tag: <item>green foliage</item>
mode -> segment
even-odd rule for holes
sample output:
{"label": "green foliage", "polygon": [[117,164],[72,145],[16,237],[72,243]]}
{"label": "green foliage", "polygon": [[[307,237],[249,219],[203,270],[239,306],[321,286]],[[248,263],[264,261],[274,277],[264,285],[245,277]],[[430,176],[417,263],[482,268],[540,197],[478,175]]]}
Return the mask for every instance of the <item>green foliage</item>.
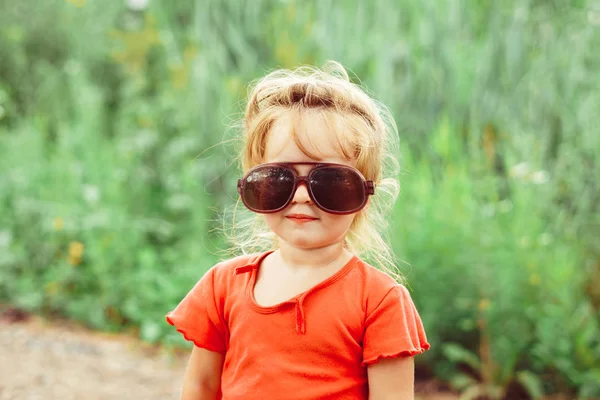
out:
{"label": "green foliage", "polygon": [[[433,359],[446,358],[448,363],[436,362],[434,368],[466,393],[467,398],[484,394],[493,398],[504,398],[509,388],[517,383],[533,397],[540,395],[537,387],[543,385],[548,392],[567,389],[571,384],[581,388],[593,387],[600,364],[599,318],[584,290],[587,285],[585,247],[574,235],[578,214],[563,209],[557,199],[562,195],[561,188],[553,185],[553,177],[545,171],[534,171],[529,164],[510,162],[514,167],[502,175],[491,165],[485,147],[468,155],[460,147],[446,118],[442,118],[439,128],[431,136],[431,148],[440,164],[436,169],[427,158],[404,157],[403,193],[398,204],[393,234],[398,252],[413,265],[404,269],[412,285],[432,342],[442,344],[427,355]],[[542,376],[553,376],[558,370],[564,378],[538,382],[531,379],[532,373]],[[466,365],[473,374],[455,373],[453,365]],[[542,160],[529,156],[530,164],[541,165]],[[501,156],[508,160],[515,156],[506,150]],[[584,393],[596,393],[591,389]]]}
{"label": "green foliage", "polygon": [[149,8],[135,9],[121,1],[47,0],[0,3],[0,299],[30,310],[67,315],[101,329],[133,328],[146,340],[182,345],[181,336],[164,323],[164,316],[219,257],[226,244],[213,231],[219,228],[219,212],[235,200],[237,132],[229,128],[239,117],[246,84],[271,69],[338,59],[394,112],[402,140],[402,193],[393,218],[392,239],[433,346],[422,359],[468,396],[509,397],[517,387],[533,398],[562,390],[586,399],[600,396],[600,188],[600,139],[595,131],[600,124],[600,52],[590,50],[600,47],[600,11],[593,1],[450,1],[420,0],[367,2],[363,0],[328,1],[222,0],[150,3]]}

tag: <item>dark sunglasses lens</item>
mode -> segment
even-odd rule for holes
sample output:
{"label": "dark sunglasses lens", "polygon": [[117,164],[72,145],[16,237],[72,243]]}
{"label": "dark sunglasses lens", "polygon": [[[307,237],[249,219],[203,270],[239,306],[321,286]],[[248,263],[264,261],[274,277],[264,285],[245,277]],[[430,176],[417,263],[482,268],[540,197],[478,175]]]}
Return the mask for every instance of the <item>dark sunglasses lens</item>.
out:
{"label": "dark sunglasses lens", "polygon": [[276,210],[285,205],[290,198],[292,194],[294,183],[294,176],[291,170],[279,167],[268,166],[255,169],[244,180],[244,184],[242,193],[243,199],[247,206],[256,211],[271,211]]}
{"label": "dark sunglasses lens", "polygon": [[350,168],[336,167],[326,167],[313,170],[310,176],[310,187],[316,202],[323,208],[331,211],[344,212],[349,212],[358,210],[364,204],[366,195],[363,180],[357,172]]}

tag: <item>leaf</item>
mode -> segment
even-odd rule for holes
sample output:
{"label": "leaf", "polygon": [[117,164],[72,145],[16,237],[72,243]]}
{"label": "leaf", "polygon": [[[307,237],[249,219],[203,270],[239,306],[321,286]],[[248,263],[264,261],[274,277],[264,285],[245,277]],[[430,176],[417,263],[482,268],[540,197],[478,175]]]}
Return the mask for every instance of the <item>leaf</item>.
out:
{"label": "leaf", "polygon": [[449,160],[452,154],[451,133],[451,128],[449,118],[445,116],[441,118],[437,128],[433,135],[431,140],[431,144],[434,149],[445,161]]}
{"label": "leaf", "polygon": [[477,385],[472,386],[462,393],[459,400],[476,400],[480,398],[491,399],[498,400],[502,398],[502,389],[495,385],[486,385],[482,383]]}
{"label": "leaf", "polygon": [[450,378],[449,382],[451,386],[455,389],[460,391],[465,389],[470,386],[475,385],[479,382],[473,377],[463,373],[457,373]]}
{"label": "leaf", "polygon": [[533,399],[538,399],[544,395],[543,385],[541,379],[532,373],[528,371],[519,371],[516,375],[516,379]]}
{"label": "leaf", "polygon": [[156,322],[152,321],[144,321],[141,326],[141,338],[146,341],[152,343],[156,342],[160,336],[161,331],[159,326]]}
{"label": "leaf", "polygon": [[600,369],[594,369],[587,371],[584,376],[583,383],[579,389],[578,395],[582,398],[596,398],[600,397]]}
{"label": "leaf", "polygon": [[458,363],[464,363],[468,365],[477,371],[481,371],[481,362],[476,354],[470,351],[455,343],[448,343],[442,346],[442,350],[445,356],[451,361]]}
{"label": "leaf", "polygon": [[459,398],[459,400],[475,400],[479,397],[485,395],[485,391],[482,385],[474,385],[469,388],[465,391],[463,392]]}

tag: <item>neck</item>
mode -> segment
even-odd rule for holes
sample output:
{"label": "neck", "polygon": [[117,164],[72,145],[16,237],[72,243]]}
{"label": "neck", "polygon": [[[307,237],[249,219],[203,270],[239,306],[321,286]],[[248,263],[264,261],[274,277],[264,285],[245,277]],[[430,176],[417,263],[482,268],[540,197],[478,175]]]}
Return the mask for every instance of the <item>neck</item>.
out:
{"label": "neck", "polygon": [[293,269],[305,269],[309,268],[314,269],[326,267],[336,263],[336,261],[343,259],[347,262],[352,256],[348,251],[344,249],[343,242],[339,242],[320,248],[300,248],[292,246],[285,242],[280,240],[279,247],[279,255],[286,265]]}

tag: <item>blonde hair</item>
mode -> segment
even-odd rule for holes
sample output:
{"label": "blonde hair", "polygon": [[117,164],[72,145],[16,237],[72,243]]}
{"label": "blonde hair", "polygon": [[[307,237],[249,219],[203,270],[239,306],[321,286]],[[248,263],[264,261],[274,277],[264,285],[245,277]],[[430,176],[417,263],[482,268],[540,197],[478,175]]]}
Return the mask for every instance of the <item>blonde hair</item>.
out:
{"label": "blonde hair", "polygon": [[[321,69],[305,66],[292,70],[277,70],[260,79],[250,86],[249,94],[241,127],[243,136],[240,158],[243,173],[264,161],[267,136],[276,121],[283,115],[290,113],[291,120],[298,122],[309,112],[319,112],[331,132],[335,134],[341,154],[348,160],[355,160],[357,169],[369,180],[376,182],[375,195],[370,198],[370,206],[360,211],[356,216],[345,239],[344,247],[400,281],[404,279],[398,271],[393,253],[385,238],[388,222],[388,215],[399,193],[398,172],[398,132],[393,117],[388,109],[365,93],[360,87],[352,83],[344,67],[338,63],[330,61]],[[230,253],[252,253],[277,248],[277,236],[269,230],[261,216],[247,211],[239,199],[233,208],[232,225],[227,238],[234,245]],[[319,157],[309,153],[298,137],[298,129],[292,129],[293,139],[302,152],[313,158]],[[235,221],[240,213],[245,214],[240,220]]]}

